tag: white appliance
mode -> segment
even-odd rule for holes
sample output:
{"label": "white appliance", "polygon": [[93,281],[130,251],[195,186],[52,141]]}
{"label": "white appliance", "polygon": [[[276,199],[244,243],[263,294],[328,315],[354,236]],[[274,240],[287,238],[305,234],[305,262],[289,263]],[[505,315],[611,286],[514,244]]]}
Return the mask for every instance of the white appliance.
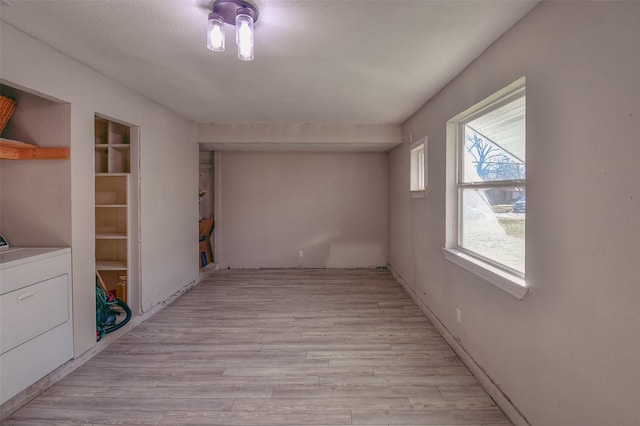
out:
{"label": "white appliance", "polygon": [[0,404],[5,402],[73,357],[73,338],[71,300],[71,248],[43,248],[11,247],[0,252]]}

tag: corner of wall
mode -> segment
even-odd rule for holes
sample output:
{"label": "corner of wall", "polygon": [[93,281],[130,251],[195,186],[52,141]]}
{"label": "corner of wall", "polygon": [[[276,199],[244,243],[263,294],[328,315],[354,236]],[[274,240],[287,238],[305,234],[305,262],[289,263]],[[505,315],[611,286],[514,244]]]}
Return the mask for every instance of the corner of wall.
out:
{"label": "corner of wall", "polygon": [[437,317],[427,304],[423,302],[410,284],[389,264],[388,269],[396,281],[404,288],[407,293],[414,301],[462,361],[491,397],[515,426],[532,426],[528,421],[512,402],[509,398],[490,377],[485,369],[478,364],[460,342]]}

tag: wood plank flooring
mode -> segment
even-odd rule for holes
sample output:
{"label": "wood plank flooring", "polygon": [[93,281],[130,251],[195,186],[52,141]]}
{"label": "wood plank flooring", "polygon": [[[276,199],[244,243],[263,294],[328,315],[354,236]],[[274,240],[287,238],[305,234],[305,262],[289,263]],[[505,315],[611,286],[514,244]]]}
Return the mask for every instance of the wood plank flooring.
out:
{"label": "wood plank flooring", "polygon": [[496,425],[511,424],[388,271],[379,270],[233,270],[210,272],[202,282],[173,303],[123,337],[6,420],[7,425],[69,424],[238,425]]}

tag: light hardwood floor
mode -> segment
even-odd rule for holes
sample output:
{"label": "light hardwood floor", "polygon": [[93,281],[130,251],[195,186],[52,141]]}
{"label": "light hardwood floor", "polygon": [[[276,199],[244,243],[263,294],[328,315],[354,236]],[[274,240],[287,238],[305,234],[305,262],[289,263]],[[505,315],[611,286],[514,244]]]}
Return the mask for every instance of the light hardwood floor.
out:
{"label": "light hardwood floor", "polygon": [[386,270],[297,270],[237,270],[210,272],[202,282],[173,303],[123,337],[6,420],[6,425],[41,424],[105,424],[312,425],[495,425],[511,424],[402,288]]}

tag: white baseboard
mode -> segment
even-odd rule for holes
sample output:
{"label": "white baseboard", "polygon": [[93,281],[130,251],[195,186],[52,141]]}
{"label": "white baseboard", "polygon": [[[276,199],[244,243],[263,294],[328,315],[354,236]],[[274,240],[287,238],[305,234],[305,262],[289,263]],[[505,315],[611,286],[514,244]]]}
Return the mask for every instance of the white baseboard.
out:
{"label": "white baseboard", "polygon": [[402,286],[444,338],[483,387],[510,420],[516,426],[532,426],[513,404],[511,400],[507,397],[490,377],[487,373],[471,356],[455,337],[424,302],[419,297],[414,290],[389,263],[388,268],[393,276]]}
{"label": "white baseboard", "polygon": [[70,360],[4,403],[0,407],[0,422],[10,416],[22,407],[52,386],[61,380],[95,356],[101,352],[118,339],[126,334],[139,324],[145,321],[171,303],[200,282],[202,278],[200,274],[196,279],[187,284],[165,300],[150,308],[149,310],[131,318],[128,324],[121,329],[105,336],[98,342],[88,350],[77,357]]}

